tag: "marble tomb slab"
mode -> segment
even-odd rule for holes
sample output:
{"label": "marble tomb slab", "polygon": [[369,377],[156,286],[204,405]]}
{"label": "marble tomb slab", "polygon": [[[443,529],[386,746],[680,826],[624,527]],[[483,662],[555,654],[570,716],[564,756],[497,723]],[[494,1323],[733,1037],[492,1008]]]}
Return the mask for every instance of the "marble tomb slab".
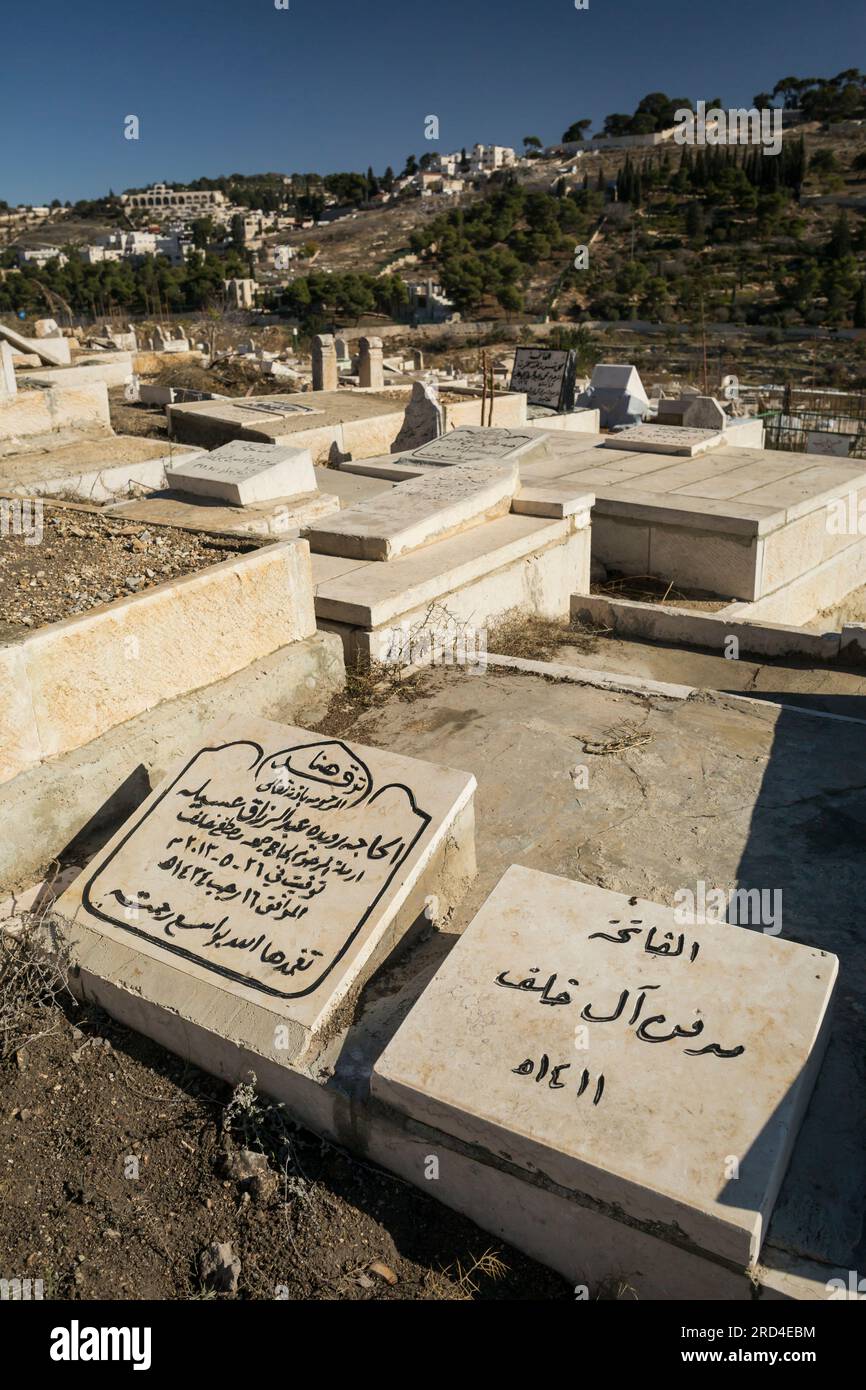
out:
{"label": "marble tomb slab", "polygon": [[619,1218],[661,1237],[743,1267],[757,1257],[824,1051],[838,960],[826,952],[728,923],[681,924],[672,908],[512,865],[474,918],[376,1063],[372,1093],[416,1122],[436,1127],[493,1156],[542,1175]]}
{"label": "marble tomb slab", "polygon": [[214,728],[167,775],[56,904],[59,915],[179,974],[190,992],[206,986],[232,996],[236,1011],[248,1002],[269,1009],[290,1033],[287,1061],[320,1034],[393,945],[394,919],[451,827],[475,794],[475,777],[466,773],[255,718],[231,718]]}
{"label": "marble tomb slab", "polygon": [[313,552],[373,561],[389,561],[434,541],[441,541],[456,533],[507,513],[519,484],[519,467],[516,461],[491,463],[463,463],[397,484],[389,493],[368,499],[304,531]]}
{"label": "marble tomb slab", "polygon": [[723,433],[713,430],[651,424],[637,424],[626,428],[606,437],[604,441],[605,448],[693,457],[724,444]]}
{"label": "marble tomb slab", "polygon": [[461,426],[401,456],[401,461],[408,464],[413,460],[423,464],[453,465],[465,463],[506,462],[516,459],[527,461],[529,457],[545,453],[550,437],[538,429],[524,430],[494,427]]}
{"label": "marble tomb slab", "polygon": [[295,497],[317,491],[317,482],[309,450],[269,444],[236,440],[166,469],[167,485],[174,490],[222,500],[237,506],[245,506],[277,499]]}

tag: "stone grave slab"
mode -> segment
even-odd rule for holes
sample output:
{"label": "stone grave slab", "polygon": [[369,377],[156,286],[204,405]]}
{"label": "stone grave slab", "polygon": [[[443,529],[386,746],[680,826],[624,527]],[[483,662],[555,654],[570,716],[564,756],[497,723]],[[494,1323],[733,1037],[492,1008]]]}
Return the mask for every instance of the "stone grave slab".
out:
{"label": "stone grave slab", "polygon": [[424,464],[449,465],[494,462],[526,461],[529,455],[545,452],[549,436],[537,430],[524,431],[504,428],[473,426],[461,426],[403,456],[406,462],[414,460]]}
{"label": "stone grave slab", "polygon": [[181,975],[180,986],[194,992],[204,986],[271,1010],[288,1029],[287,1060],[305,1050],[397,941],[395,918],[476,788],[473,775],[256,718],[232,718],[213,728],[180,760],[57,902],[58,914]]}
{"label": "stone grave slab", "polygon": [[276,445],[235,440],[194,459],[166,469],[166,479],[169,487],[179,491],[222,500],[238,506],[245,506],[276,499],[299,496],[317,491],[317,482],[309,450]]}
{"label": "stone grave slab", "polygon": [[14,351],[25,355],[36,354],[46,366],[68,366],[70,361],[70,349],[65,339],[49,340],[47,347],[44,340],[26,338],[12,328],[0,323],[0,339],[5,340]]}
{"label": "stone grave slab", "polygon": [[503,463],[457,464],[439,473],[429,472],[396,485],[389,493],[371,498],[304,532],[313,552],[376,561],[388,561],[431,542],[442,540],[463,530],[509,512],[512,498],[519,486],[519,468],[516,461]]}
{"label": "stone grave slab", "polygon": [[695,457],[724,443],[724,436],[719,430],[690,428],[651,423],[630,426],[604,438],[604,447],[637,452],[657,453],[689,457]]}
{"label": "stone grave slab", "polygon": [[574,405],[576,366],[576,356],[573,350],[553,349],[518,346],[515,353],[514,364],[509,391],[526,393],[528,405],[548,407],[558,412],[572,410]]}
{"label": "stone grave slab", "polygon": [[373,1094],[411,1117],[561,1185],[611,1215],[673,1242],[743,1266],[756,1259],[823,1053],[838,962],[831,954],[728,923],[679,924],[674,909],[513,865],[483,905],[379,1059],[373,1078]]}

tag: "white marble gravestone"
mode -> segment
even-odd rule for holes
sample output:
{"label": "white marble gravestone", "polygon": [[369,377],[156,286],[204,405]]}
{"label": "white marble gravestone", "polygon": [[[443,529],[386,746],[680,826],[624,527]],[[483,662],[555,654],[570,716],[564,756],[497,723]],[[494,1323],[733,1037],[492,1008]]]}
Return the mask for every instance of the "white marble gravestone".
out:
{"label": "white marble gravestone", "polygon": [[17,394],[17,385],[13,362],[13,353],[6,340],[0,340],[0,400],[10,399]]}
{"label": "white marble gravestone", "polygon": [[[289,1054],[297,1054],[379,962],[377,951],[395,943],[389,938],[397,913],[476,788],[473,775],[258,719],[236,718],[217,727],[181,760],[89,865],[57,904],[58,914],[125,947],[181,973],[190,991],[209,986],[273,1010],[293,1031]],[[188,1017],[208,1010],[189,1008]]]}
{"label": "white marble gravestone", "polygon": [[448,465],[492,462],[527,461],[532,454],[545,452],[549,436],[537,430],[527,431],[496,427],[462,426],[412,451],[410,459],[429,464]]}
{"label": "white marble gravestone", "polygon": [[235,440],[212,451],[166,469],[167,485],[175,490],[218,499],[241,506],[316,492],[318,486],[309,450],[269,444]]}
{"label": "white marble gravestone", "polygon": [[606,436],[603,441],[603,446],[624,451],[658,453],[677,456],[694,457],[725,443],[723,435],[719,430],[694,428],[653,423],[643,423],[626,428]]}
{"label": "white marble gravestone", "polygon": [[389,492],[380,494],[313,525],[304,533],[314,553],[385,562],[433,541],[442,540],[466,528],[506,514],[520,482],[517,462],[457,464],[447,469],[426,471],[424,475],[398,484]]}
{"label": "white marble gravestone", "polygon": [[573,409],[576,368],[575,352],[568,350],[517,346],[509,391],[526,393],[528,404],[548,407],[557,411],[569,411]]}
{"label": "white marble gravestone", "polygon": [[743,1267],[756,1257],[821,1060],[838,963],[835,956],[742,926],[680,923],[670,908],[513,865],[482,906],[376,1064],[372,1093],[409,1116],[574,1191],[612,1216]]}

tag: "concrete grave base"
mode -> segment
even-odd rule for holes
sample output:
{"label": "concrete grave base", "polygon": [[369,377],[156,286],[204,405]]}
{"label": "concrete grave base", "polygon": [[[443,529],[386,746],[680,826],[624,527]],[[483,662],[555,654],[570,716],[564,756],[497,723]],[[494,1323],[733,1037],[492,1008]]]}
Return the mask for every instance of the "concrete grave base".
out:
{"label": "concrete grave base", "polygon": [[105,433],[89,437],[78,437],[68,430],[55,436],[37,436],[27,440],[27,449],[3,456],[4,490],[21,496],[49,498],[53,496],[97,504],[109,503],[134,493],[136,489],[155,490],[165,486],[165,469],[173,462],[197,457],[200,451],[137,436],[116,436]]}
{"label": "concrete grave base", "polygon": [[[441,629],[464,640],[471,664],[478,660],[478,644],[488,627],[514,612],[561,619],[568,613],[575,575],[588,587],[591,533],[586,512],[545,524],[531,516],[508,516],[386,565],[372,562],[356,570],[335,568],[355,564],[326,556],[312,556],[318,627],[337,633],[343,640],[347,662],[367,661],[422,665],[437,659],[434,635]],[[389,589],[365,597],[366,585],[381,582]]]}
{"label": "concrete grave base", "polygon": [[278,538],[296,537],[300,531],[340,510],[339,498],[331,494],[318,491],[239,507],[211,498],[191,499],[178,492],[169,491],[117,504],[110,509],[110,515],[147,524],[158,524],[207,533],[215,531],[243,535]]}
{"label": "concrete grave base", "polygon": [[97,607],[79,615],[38,629],[23,638],[0,646],[0,781],[6,781],[38,763],[88,743],[108,729],[167,700],[243,669],[250,662],[311,634],[315,627],[307,543],[294,540],[267,546]]}
{"label": "concrete grave base", "polygon": [[[677,1234],[624,1221],[621,1214],[577,1196],[543,1175],[522,1170],[509,1160],[410,1118],[369,1095],[373,1067],[420,992],[433,964],[444,957],[455,939],[438,931],[416,943],[407,930],[404,950],[389,957],[353,1004],[351,1014],[316,1055],[289,1066],[273,1051],[273,1021],[242,1010],[227,1022],[206,990],[178,990],[177,971],[167,964],[142,961],[87,929],[73,927],[75,964],[70,983],[76,995],[229,1085],[254,1080],[259,1090],[285,1105],[293,1118],[316,1134],[393,1173],[554,1270],[585,1295],[621,1298],[743,1301],[828,1299],[827,1279],[846,1272],[771,1250],[762,1263],[746,1267],[710,1258],[676,1239]],[[433,903],[441,923],[447,923],[451,906],[465,891],[475,872],[472,808],[468,806],[404,911],[418,923]],[[431,1155],[437,1159],[435,1183],[430,1180]]]}
{"label": "concrete grave base", "polygon": [[331,698],[345,683],[345,668],[340,640],[327,632],[319,632],[279,648],[226,677],[165,701],[129,719],[83,745],[22,772],[0,788],[0,818],[6,830],[0,841],[0,894],[32,884],[79,839],[100,841],[104,827],[112,828],[129,815],[185,749],[228,709],[241,709],[253,715],[282,722],[314,724],[325,715]]}
{"label": "concrete grave base", "polygon": [[107,433],[110,429],[110,421],[107,389],[103,381],[76,385],[46,385],[29,389],[21,389],[15,394],[0,400],[0,444],[29,436],[46,434],[63,429],[89,429],[100,427]]}

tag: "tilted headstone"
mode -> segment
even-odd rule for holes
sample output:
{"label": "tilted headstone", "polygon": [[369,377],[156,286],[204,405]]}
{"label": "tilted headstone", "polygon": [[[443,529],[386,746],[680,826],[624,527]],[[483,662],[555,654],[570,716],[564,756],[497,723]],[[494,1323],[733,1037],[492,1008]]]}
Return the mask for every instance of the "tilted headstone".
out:
{"label": "tilted headstone", "polygon": [[14,329],[0,323],[0,340],[5,340],[14,352],[28,355],[35,352],[46,366],[59,366],[70,365],[70,349],[68,340],[61,338],[51,338],[42,340],[25,338]]}
{"label": "tilted headstone", "polygon": [[[291,1061],[336,1015],[412,922],[397,916],[426,866],[474,794],[475,778],[465,773],[256,718],[234,719],[212,730],[178,762],[60,900],[57,913],[123,949],[114,955],[118,972],[133,966],[136,992],[176,1013],[207,1014],[210,1029],[232,1038],[232,1018],[251,1003],[272,1011],[274,1028],[263,1029],[267,1052],[277,1062]],[[225,997],[226,1002],[192,1006],[192,997]],[[110,951],[102,947],[96,969],[109,969]],[[89,965],[86,943],[78,946],[85,972]]]}
{"label": "tilted headstone", "polygon": [[376,1064],[372,1094],[418,1123],[455,1137],[575,1193],[582,1205],[652,1233],[662,1260],[666,1240],[743,1268],[757,1256],[827,1041],[838,962],[834,955],[756,930],[708,920],[699,905],[675,909],[514,865],[509,869],[463,934]]}
{"label": "tilted headstone", "polygon": [[318,484],[309,450],[276,445],[235,440],[212,451],[166,469],[166,479],[170,489],[219,499],[240,506],[317,492]]}
{"label": "tilted headstone", "polygon": [[526,393],[528,404],[548,407],[558,412],[569,412],[573,409],[576,368],[576,356],[573,351],[519,346],[516,350],[509,391]]}
{"label": "tilted headstone", "polygon": [[416,381],[413,385],[409,401],[406,407],[403,425],[393,444],[393,452],[411,450],[435,439],[443,433],[444,419],[436,388],[424,382]]}

